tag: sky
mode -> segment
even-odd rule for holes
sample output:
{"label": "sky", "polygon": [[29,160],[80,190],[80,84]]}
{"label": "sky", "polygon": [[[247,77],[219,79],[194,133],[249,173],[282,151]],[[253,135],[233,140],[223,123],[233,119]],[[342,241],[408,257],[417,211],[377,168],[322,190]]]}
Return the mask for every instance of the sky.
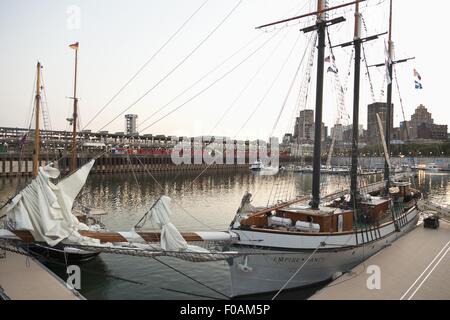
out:
{"label": "sky", "polygon": [[[311,18],[257,31],[255,26],[315,10],[315,0],[73,0],[69,1],[43,0],[0,0],[0,112],[0,127],[29,127],[37,60],[42,63],[46,104],[54,130],[68,130],[67,118],[71,118],[74,62],[74,51],[67,45],[79,41],[78,88],[81,128],[94,131],[105,130],[112,132],[124,131],[124,114],[137,114],[140,133],[186,136],[214,135],[243,139],[267,138],[272,134],[280,137],[285,133],[293,131],[293,123],[299,108],[314,108],[314,85],[310,90],[306,105],[300,106],[298,102],[307,63],[309,35],[298,30],[315,22]],[[450,8],[448,1],[394,0],[393,36],[396,58],[416,57],[413,61],[397,66],[397,74],[407,120],[418,105],[425,104],[438,124],[450,124],[447,85],[450,69],[446,56],[449,48],[446,19]],[[371,35],[388,31],[388,0],[369,0],[361,5],[367,29],[362,35]],[[349,77],[351,49],[334,48],[340,80],[347,91],[345,98],[346,111],[351,115],[353,73]],[[353,6],[334,12],[332,18],[342,14],[348,21],[329,29],[331,42],[335,45],[353,39]],[[324,123],[331,128],[339,115],[331,73],[326,73],[324,94]],[[384,62],[384,36],[378,40],[365,44],[368,65]],[[367,126],[367,104],[372,102],[369,81],[362,73],[360,123]],[[370,68],[376,101],[386,101],[381,92],[384,86],[384,68]],[[395,87],[393,100],[396,127],[403,120],[398,91]],[[93,118],[152,56],[154,57],[139,74],[98,116]],[[413,68],[421,73],[423,90],[414,89]],[[175,36],[170,38],[195,11],[196,13]],[[331,6],[345,3],[341,0],[328,0]],[[292,81],[300,65],[299,77]],[[159,50],[170,37],[168,44]]]}

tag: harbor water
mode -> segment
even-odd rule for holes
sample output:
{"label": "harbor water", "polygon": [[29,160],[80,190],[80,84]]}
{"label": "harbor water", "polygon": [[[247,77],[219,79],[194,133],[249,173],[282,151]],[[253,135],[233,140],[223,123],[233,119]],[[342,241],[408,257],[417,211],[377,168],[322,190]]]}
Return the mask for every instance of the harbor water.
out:
{"label": "harbor water", "polygon": [[[101,175],[91,174],[78,199],[81,204],[89,207],[100,208],[108,213],[102,220],[108,229],[126,231],[131,229],[162,194],[171,197],[172,221],[180,231],[191,231],[226,230],[233,218],[243,196],[248,191],[253,194],[253,206],[265,206],[279,198],[296,195],[307,195],[311,193],[312,176],[307,174],[284,172],[274,176],[268,176],[252,173],[246,170],[222,170],[218,171],[195,172],[163,173],[154,174],[136,173]],[[88,299],[198,299],[223,298],[230,295],[229,267],[226,261],[205,263],[192,263],[170,258],[161,258],[155,259],[108,254],[102,254],[92,261],[81,264],[81,293]],[[445,204],[450,204],[450,174],[420,172],[413,183],[427,195],[430,200]],[[29,178],[8,177],[0,179],[0,201],[4,202],[18,190],[26,184]],[[324,194],[348,188],[348,178],[333,176],[322,176],[322,190]],[[317,291],[321,286],[287,292],[279,298],[292,299],[306,299]],[[47,263],[48,267],[63,279],[67,278],[65,264]],[[374,182],[378,178],[372,177],[370,182]],[[272,298],[266,295],[260,298]],[[145,227],[151,229],[151,224]]]}

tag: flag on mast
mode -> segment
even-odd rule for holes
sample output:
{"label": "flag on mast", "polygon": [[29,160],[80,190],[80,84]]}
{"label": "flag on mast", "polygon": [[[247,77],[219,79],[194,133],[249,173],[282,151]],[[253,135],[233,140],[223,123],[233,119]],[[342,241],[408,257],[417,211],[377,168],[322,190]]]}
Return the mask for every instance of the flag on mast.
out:
{"label": "flag on mast", "polygon": [[79,44],[79,42],[76,42],[76,43],[69,45],[69,47],[75,50],[78,50]]}
{"label": "flag on mast", "polygon": [[422,89],[423,89],[422,83],[421,82],[422,78],[418,71],[415,68],[414,70],[414,75],[415,81],[414,79],[415,85],[415,89],[421,90]]}
{"label": "flag on mast", "polygon": [[415,84],[415,89],[422,90],[420,89],[424,89],[423,88],[422,84],[418,81],[416,79]]}
{"label": "flag on mast", "polygon": [[422,80],[421,76],[415,68],[414,70],[414,77],[418,78],[419,82],[420,81]]}
{"label": "flag on mast", "polygon": [[337,74],[338,72],[338,70],[330,66],[329,68],[328,66],[327,72],[331,72]]}

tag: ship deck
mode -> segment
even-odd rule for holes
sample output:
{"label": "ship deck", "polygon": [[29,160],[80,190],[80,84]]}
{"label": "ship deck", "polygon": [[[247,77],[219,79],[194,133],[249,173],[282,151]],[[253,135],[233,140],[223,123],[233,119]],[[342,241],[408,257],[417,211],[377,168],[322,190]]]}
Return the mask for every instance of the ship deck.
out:
{"label": "ship deck", "polygon": [[[408,234],[352,270],[351,272],[342,276],[312,296],[309,300],[446,300],[450,299],[450,274],[447,269],[450,264],[450,224],[441,220],[440,228],[436,230],[424,228],[422,224]],[[373,288],[375,283],[373,275],[378,265],[380,273],[380,288]]]}
{"label": "ship deck", "polygon": [[[7,251],[5,256],[0,256],[0,299],[23,300],[80,300],[85,299],[80,294],[67,288],[66,284],[38,261],[33,258],[13,252]],[[0,254],[3,254],[4,250],[0,249]]]}

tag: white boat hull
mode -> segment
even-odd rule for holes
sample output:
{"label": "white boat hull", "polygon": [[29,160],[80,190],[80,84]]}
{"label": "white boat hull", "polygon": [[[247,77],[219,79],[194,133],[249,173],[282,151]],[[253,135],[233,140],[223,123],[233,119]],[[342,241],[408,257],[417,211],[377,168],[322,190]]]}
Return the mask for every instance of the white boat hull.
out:
{"label": "white boat hull", "polygon": [[[278,291],[287,283],[286,289],[306,287],[329,280],[341,273],[349,272],[356,266],[381,250],[414,228],[417,224],[419,217],[418,209],[414,207],[399,220],[401,231],[396,231],[395,225],[391,224],[383,227],[374,236],[375,232],[358,234],[359,245],[355,234],[343,236],[325,236],[281,235],[256,232],[247,231],[243,233],[238,230],[232,230],[240,236],[242,240],[232,249],[250,254],[229,261],[231,273],[232,297],[258,294]],[[320,246],[320,241],[328,244],[313,255],[316,248]],[[276,248],[270,244],[282,243],[286,248]],[[304,267],[290,282],[289,280],[304,263]],[[294,245],[301,246],[308,248],[293,248]],[[254,246],[249,246],[250,241]]]}

